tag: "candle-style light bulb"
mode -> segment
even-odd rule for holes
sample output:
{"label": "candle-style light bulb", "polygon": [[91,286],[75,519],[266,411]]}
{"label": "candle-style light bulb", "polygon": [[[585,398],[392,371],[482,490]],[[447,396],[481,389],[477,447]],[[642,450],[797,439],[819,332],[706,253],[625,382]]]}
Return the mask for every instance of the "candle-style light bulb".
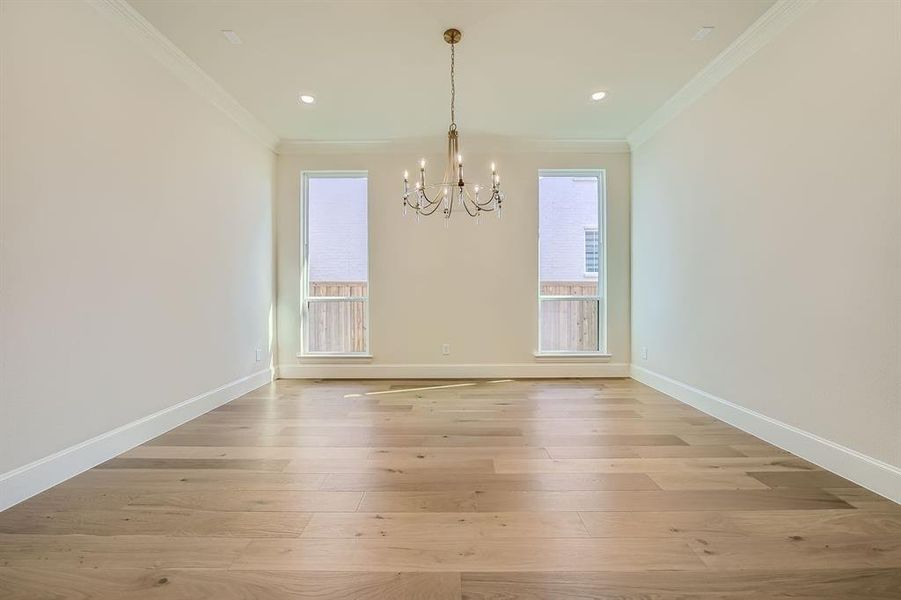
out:
{"label": "candle-style light bulb", "polygon": [[426,162],[424,158],[420,160],[420,168],[422,171],[425,167]]}
{"label": "candle-style light bulb", "polygon": [[408,179],[408,171],[405,170],[404,173],[404,180],[407,181]]}
{"label": "candle-style light bulb", "polygon": [[496,172],[496,165],[493,161],[491,164],[491,168],[492,174],[495,174]]}

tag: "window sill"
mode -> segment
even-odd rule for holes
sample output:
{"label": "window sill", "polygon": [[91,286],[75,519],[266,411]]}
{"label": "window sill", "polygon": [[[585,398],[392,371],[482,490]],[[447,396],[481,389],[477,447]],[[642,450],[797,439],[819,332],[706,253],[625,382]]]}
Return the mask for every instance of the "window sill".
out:
{"label": "window sill", "polygon": [[576,361],[595,362],[609,362],[612,357],[612,354],[601,352],[536,352],[532,354],[536,360],[543,361],[567,361],[572,362]]}
{"label": "window sill", "polygon": [[309,360],[307,359],[318,360],[330,360],[337,359],[344,360],[348,359],[369,360],[373,359],[373,355],[366,353],[297,353],[296,356],[298,359]]}

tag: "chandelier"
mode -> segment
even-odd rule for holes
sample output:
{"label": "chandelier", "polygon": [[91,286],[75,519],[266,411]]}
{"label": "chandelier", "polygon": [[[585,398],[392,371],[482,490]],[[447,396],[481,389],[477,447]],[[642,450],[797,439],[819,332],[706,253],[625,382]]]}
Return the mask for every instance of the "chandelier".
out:
{"label": "chandelier", "polygon": [[445,229],[455,208],[461,208],[479,224],[483,212],[495,212],[500,219],[504,195],[500,188],[500,179],[494,163],[491,164],[491,187],[487,190],[478,184],[468,182],[464,179],[462,154],[460,154],[458,129],[455,120],[455,45],[462,39],[462,33],[454,28],[444,31],[443,38],[450,46],[450,77],[451,87],[450,110],[450,125],[448,130],[447,161],[443,178],[441,183],[426,184],[426,162],[424,158],[419,163],[419,177],[411,191],[408,172],[404,171],[403,209],[406,216],[408,207],[414,211],[418,221],[420,217],[434,215],[441,207]]}

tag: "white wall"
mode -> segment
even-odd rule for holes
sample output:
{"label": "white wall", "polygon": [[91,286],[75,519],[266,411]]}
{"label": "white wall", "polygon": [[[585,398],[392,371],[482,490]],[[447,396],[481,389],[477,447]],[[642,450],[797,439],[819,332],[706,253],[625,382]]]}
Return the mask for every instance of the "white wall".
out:
{"label": "white wall", "polygon": [[[890,465],[901,466],[901,45],[901,3],[839,1],[816,4],[725,80],[633,152],[633,362],[639,366]],[[647,361],[641,358],[641,347],[647,347]]]}
{"label": "white wall", "polygon": [[[479,225],[456,214],[446,231],[440,217],[425,218],[417,225],[414,215],[402,216],[402,175],[405,168],[413,174],[422,155],[440,178],[442,141],[426,144],[388,144],[369,151],[283,153],[279,156],[277,197],[278,229],[278,327],[280,376],[474,376],[507,376],[513,374],[611,374],[615,364],[619,375],[626,375],[629,351],[629,153],[499,149],[496,153],[476,154],[486,146],[462,132],[468,177],[486,182],[490,174],[490,161],[496,161],[508,197],[501,222],[490,215]],[[613,355],[608,364],[568,365],[538,363],[533,354],[537,347],[538,225],[537,197],[539,169],[607,169],[609,309],[608,351]],[[301,173],[306,170],[361,170],[369,172],[369,222],[372,361],[362,366],[334,369],[314,362],[310,367],[300,368],[299,276],[300,271],[299,220]],[[451,344],[450,356],[440,354],[443,342]],[[442,365],[442,370],[420,365]]]}
{"label": "white wall", "polygon": [[[270,309],[272,298],[272,154],[142,50],[121,28],[83,2],[2,2],[2,186],[0,192],[2,250],[0,278],[0,474],[269,367]],[[263,348],[262,362],[255,361],[255,348]]]}

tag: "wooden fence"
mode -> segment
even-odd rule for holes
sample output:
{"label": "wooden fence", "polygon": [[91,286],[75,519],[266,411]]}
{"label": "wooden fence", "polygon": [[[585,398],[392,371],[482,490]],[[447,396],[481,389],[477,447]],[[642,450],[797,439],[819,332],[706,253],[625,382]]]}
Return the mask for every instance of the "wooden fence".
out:
{"label": "wooden fence", "polygon": [[[364,301],[311,301],[308,306],[308,349],[314,352],[365,352],[367,335],[366,308]],[[311,282],[310,287],[312,297],[368,297],[367,282]]]}
{"label": "wooden fence", "polygon": [[[599,318],[598,301],[576,300],[547,300],[542,302],[540,307],[541,315],[541,351],[598,351]],[[588,280],[586,281],[550,281],[541,283],[541,296],[595,296],[598,292],[598,280]]]}

